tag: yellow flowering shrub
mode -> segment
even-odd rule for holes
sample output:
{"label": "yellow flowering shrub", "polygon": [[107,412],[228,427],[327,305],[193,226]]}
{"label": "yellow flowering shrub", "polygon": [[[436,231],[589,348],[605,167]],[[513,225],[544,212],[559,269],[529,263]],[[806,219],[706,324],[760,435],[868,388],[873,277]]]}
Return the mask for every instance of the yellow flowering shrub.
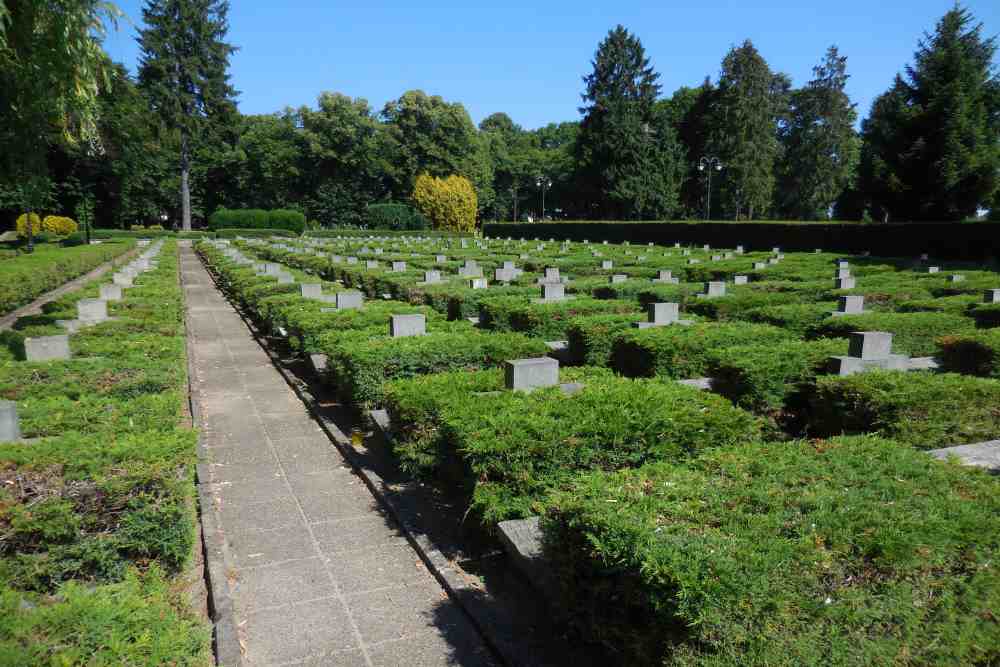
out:
{"label": "yellow flowering shrub", "polygon": [[[26,237],[28,233],[27,228],[27,214],[21,214],[16,221],[16,229],[18,236]],[[33,235],[39,234],[42,230],[42,224],[41,219],[37,214],[31,213],[31,230]]]}
{"label": "yellow flowering shrub", "polygon": [[473,231],[476,225],[477,197],[471,182],[462,176],[452,175],[443,179],[425,174],[417,176],[412,197],[416,207],[432,224],[434,228],[453,231]]}
{"label": "yellow flowering shrub", "polygon": [[68,217],[51,215],[45,217],[42,223],[42,231],[60,236],[65,236],[74,233],[78,230],[78,225],[74,220]]}

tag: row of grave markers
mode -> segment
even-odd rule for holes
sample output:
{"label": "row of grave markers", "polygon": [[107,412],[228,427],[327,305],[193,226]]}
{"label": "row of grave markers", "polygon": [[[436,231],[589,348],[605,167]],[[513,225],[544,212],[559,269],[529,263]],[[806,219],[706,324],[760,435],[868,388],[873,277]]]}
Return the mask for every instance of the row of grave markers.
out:
{"label": "row of grave markers", "polygon": [[[163,244],[162,240],[152,245],[137,258],[113,275],[111,284],[100,285],[100,298],[81,299],[77,303],[77,318],[73,320],[60,320],[56,322],[71,333],[49,336],[24,338],[25,361],[33,363],[71,359],[69,336],[82,328],[110,320],[106,307],[109,302],[123,300],[123,290],[133,286],[134,279],[144,272],[156,267],[156,257]],[[16,401],[0,401],[0,442],[10,442],[22,440]]]}

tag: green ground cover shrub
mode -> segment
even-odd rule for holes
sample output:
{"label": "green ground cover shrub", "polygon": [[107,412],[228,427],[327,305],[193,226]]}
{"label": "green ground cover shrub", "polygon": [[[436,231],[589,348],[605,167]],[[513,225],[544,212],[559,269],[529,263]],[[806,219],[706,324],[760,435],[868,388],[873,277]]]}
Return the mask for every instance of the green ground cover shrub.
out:
{"label": "green ground cover shrub", "polygon": [[622,331],[613,338],[610,366],[619,373],[628,377],[649,377],[656,376],[683,379],[707,376],[709,372],[711,354],[726,347],[751,344],[764,346],[794,339],[794,334],[769,325],[738,322],[726,323],[701,323],[688,326],[677,325],[639,330]]}
{"label": "green ground cover shrub", "polygon": [[847,355],[848,345],[846,340],[834,339],[830,340],[808,341],[791,340],[763,345],[741,345],[723,348],[709,353],[709,364],[713,381],[712,389],[729,398],[743,408],[760,413],[776,413],[784,408],[787,396],[802,383],[812,380],[827,364],[832,355]]}
{"label": "green ground cover shrub", "polygon": [[899,303],[896,307],[897,312],[945,312],[955,314],[966,314],[969,308],[980,301],[981,295],[962,294],[958,295],[936,298],[916,299]]}
{"label": "green ground cover shrub", "polygon": [[597,472],[579,477],[571,487],[557,494],[543,520],[544,548],[561,588],[560,608],[569,609],[581,635],[609,648],[619,664],[700,666],[797,665],[993,664],[1000,660],[1000,626],[993,612],[1000,603],[1000,580],[995,569],[1000,552],[1000,496],[995,477],[933,459],[904,445],[875,438],[857,437],[823,441],[745,445],[708,450],[683,466],[665,462],[616,473]]}
{"label": "green ground cover shrub", "polygon": [[[158,573],[174,576],[189,568],[197,536],[194,479],[196,433],[184,425],[187,385],[181,291],[177,274],[176,244],[169,240],[161,251],[157,268],[138,277],[123,301],[109,303],[109,313],[115,320],[82,329],[71,337],[72,360],[24,363],[9,355],[0,360],[0,397],[17,402],[24,437],[40,438],[30,443],[0,443],[0,478],[14,482],[0,486],[0,606],[16,599],[35,600],[2,621],[8,632],[0,632],[0,656],[42,656],[72,664],[98,656],[112,664],[139,664],[164,658],[177,664],[203,664],[209,653],[209,633],[184,598],[163,592],[168,583]],[[74,317],[76,300],[97,295],[98,281],[45,306],[42,315],[24,318],[14,325],[16,335],[60,334],[54,320]],[[58,618],[62,625],[47,627],[38,625]],[[150,618],[132,607],[149,608]],[[163,639],[148,634],[157,627]]]}
{"label": "green ground cover shrub", "polygon": [[62,587],[56,597],[0,589],[0,665],[148,665],[203,666],[212,663],[209,630],[194,614],[186,610],[186,601],[156,566],[144,574],[131,570],[120,582],[94,588],[77,582],[71,582]]}
{"label": "green ground cover shrub", "polygon": [[1000,438],[1000,381],[950,373],[873,371],[845,377],[828,376],[818,378],[807,394],[809,433],[821,437],[844,434],[874,433],[920,449],[933,449]]}
{"label": "green ground cover shrub", "polygon": [[819,302],[817,303],[790,303],[752,308],[739,313],[737,319],[776,326],[793,332],[798,336],[804,336],[811,329],[830,316],[831,312],[837,310],[837,304],[833,302]]}
{"label": "green ground cover shrub", "polygon": [[936,352],[935,339],[941,336],[965,333],[971,331],[974,327],[973,321],[963,316],[945,312],[928,312],[894,313],[873,312],[866,314],[831,317],[819,323],[810,330],[810,335],[814,337],[848,337],[852,331],[883,331],[893,333],[893,352],[915,356],[930,356]]}
{"label": "green ground cover shrub", "polygon": [[300,211],[277,209],[269,211],[258,209],[228,209],[220,208],[210,215],[208,219],[208,225],[210,230],[233,229],[279,229],[289,231],[299,236],[304,231],[306,222],[305,217]]}
{"label": "green ground cover shrub", "polygon": [[766,292],[730,287],[725,296],[709,298],[696,297],[687,301],[686,306],[686,311],[710,319],[721,321],[740,319],[741,314],[749,310],[769,306],[793,304],[800,302],[802,298],[794,293],[786,292]]}
{"label": "green ground cover shrub", "polygon": [[317,349],[328,356],[327,378],[344,398],[361,407],[374,407],[382,404],[384,383],[390,380],[459,369],[472,370],[501,365],[506,360],[543,356],[549,351],[543,341],[515,333],[487,334],[470,329],[463,332],[448,332],[401,338],[375,338],[356,336],[349,340],[336,340],[332,345],[330,337],[322,337]]}
{"label": "green ground cover shrub", "polygon": [[582,316],[573,318],[569,321],[566,331],[570,357],[574,365],[608,366],[611,353],[613,335],[631,329],[634,323],[647,320],[645,316],[638,313],[621,315],[615,314]]}
{"label": "green ground cover shrub", "polygon": [[563,301],[548,303],[533,303],[521,297],[509,297],[487,298],[480,301],[479,315],[481,327],[493,331],[518,331],[530,336],[542,338],[546,340],[565,340],[570,321],[576,316],[599,314],[625,314],[638,312],[637,303],[626,301],[603,300],[580,296]]}
{"label": "green ground cover shrub", "polygon": [[959,373],[1000,379],[1000,329],[989,329],[955,336],[944,336],[938,339],[939,357],[943,369]]}
{"label": "green ground cover shrub", "polygon": [[466,378],[453,373],[391,383],[387,391],[387,406],[401,430],[396,447],[411,470],[433,477],[450,479],[470,494],[470,508],[488,527],[504,519],[527,516],[537,511],[539,502],[553,490],[564,487],[583,470],[634,467],[653,460],[682,461],[701,450],[755,440],[761,431],[758,420],[718,396],[678,384],[656,380],[631,380],[614,376],[603,369],[564,369],[563,380],[583,382],[583,389],[569,396],[557,387],[526,392],[502,391],[503,375],[498,371],[475,373]]}
{"label": "green ground cover shrub", "polygon": [[975,321],[977,326],[981,328],[995,328],[1000,327],[1000,304],[984,304],[975,305],[968,313]]}
{"label": "green ground cover shrub", "polygon": [[122,241],[117,243],[63,247],[58,244],[38,244],[33,253],[20,255],[0,262],[0,315],[6,314],[73,279],[123,254],[135,246],[133,241]]}

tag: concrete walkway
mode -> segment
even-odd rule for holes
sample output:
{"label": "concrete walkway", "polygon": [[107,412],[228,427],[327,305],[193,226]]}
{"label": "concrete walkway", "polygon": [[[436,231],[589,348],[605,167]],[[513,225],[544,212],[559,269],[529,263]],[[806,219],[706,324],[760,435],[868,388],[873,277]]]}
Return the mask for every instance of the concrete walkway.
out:
{"label": "concrete walkway", "polygon": [[223,664],[272,665],[490,665],[494,660],[463,611],[450,598],[282,378],[229,303],[223,297],[190,247],[181,247],[181,272],[185,289],[194,410],[202,430],[200,477],[204,534],[217,628],[217,652]]}

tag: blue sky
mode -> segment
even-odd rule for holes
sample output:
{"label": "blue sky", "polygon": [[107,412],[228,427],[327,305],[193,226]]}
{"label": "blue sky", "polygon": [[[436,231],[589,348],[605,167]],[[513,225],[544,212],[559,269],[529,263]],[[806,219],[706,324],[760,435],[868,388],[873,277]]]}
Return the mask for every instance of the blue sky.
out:
{"label": "blue sky", "polygon": [[[835,43],[848,58],[849,92],[864,117],[873,98],[889,86],[895,73],[910,61],[920,36],[953,4],[947,0],[850,0],[799,2],[794,0],[670,2],[511,1],[486,4],[451,2],[355,2],[312,0],[231,0],[229,41],[241,49],[232,59],[232,77],[243,113],[271,113],[289,106],[314,105],[320,91],[334,91],[366,99],[376,110],[408,89],[421,89],[464,104],[476,123],[494,111],[504,111],[525,128],[534,128],[553,122],[578,119],[582,76],[587,73],[598,42],[619,22],[640,37],[661,79],[665,95],[682,85],[698,85],[706,74],[716,78],[722,58],[730,47],[749,37],[774,69],[788,73],[796,86],[805,83],[827,47]],[[134,26],[125,23],[105,41],[109,53],[134,71],[138,54]],[[964,5],[984,24],[987,35],[1000,34],[1000,0],[971,0]],[[141,0],[120,0],[119,6],[135,24],[141,22]]]}

